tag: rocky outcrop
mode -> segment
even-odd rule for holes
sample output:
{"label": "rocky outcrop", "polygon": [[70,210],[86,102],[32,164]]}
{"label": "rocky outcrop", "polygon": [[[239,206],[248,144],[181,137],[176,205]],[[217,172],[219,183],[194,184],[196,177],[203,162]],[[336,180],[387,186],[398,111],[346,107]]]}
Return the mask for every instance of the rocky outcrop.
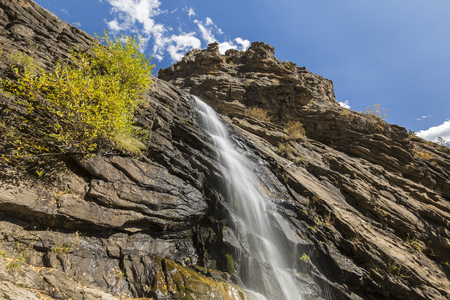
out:
{"label": "rocky outcrop", "polygon": [[93,43],[94,38],[86,33],[64,22],[48,11],[42,8],[30,0],[0,0],[0,40],[2,52],[2,59],[0,64],[0,68],[4,69],[8,69],[8,54],[13,53],[22,53],[33,56],[39,65],[44,68],[51,69],[56,61],[69,59],[69,49],[86,49]]}
{"label": "rocky outcrop", "polygon": [[[298,235],[308,242],[311,248],[302,248],[311,258],[307,265],[316,282],[324,283],[331,299],[450,299],[449,235],[450,205],[450,149],[407,134],[404,128],[384,122],[374,115],[351,111],[341,107],[335,102],[332,82],[287,62],[280,63],[274,56],[274,47],[261,43],[253,43],[245,53],[229,49],[222,57],[214,43],[205,50],[192,50],[180,61],[159,73],[159,77],[204,99],[224,116],[225,120],[256,148],[260,161],[265,161],[285,190],[273,199],[279,211],[297,230]],[[300,121],[306,132],[306,139],[289,139],[284,127],[288,121]],[[245,108],[256,107],[266,110],[273,123],[264,122],[245,114]]]}
{"label": "rocky outcrop", "polygon": [[219,48],[217,43],[210,44],[207,50],[196,49],[189,51],[183,59],[170,67],[159,71],[159,78],[182,88],[192,94],[200,96],[220,113],[226,114],[243,112],[246,107],[251,106],[261,107],[267,110],[270,114],[272,122],[286,122],[290,120],[297,120],[301,111],[304,106],[325,109],[336,105],[332,81],[311,73],[304,67],[297,67],[296,63],[286,62],[280,63],[274,56],[274,48],[264,43],[254,42],[247,51],[228,50],[223,57],[219,52]]}

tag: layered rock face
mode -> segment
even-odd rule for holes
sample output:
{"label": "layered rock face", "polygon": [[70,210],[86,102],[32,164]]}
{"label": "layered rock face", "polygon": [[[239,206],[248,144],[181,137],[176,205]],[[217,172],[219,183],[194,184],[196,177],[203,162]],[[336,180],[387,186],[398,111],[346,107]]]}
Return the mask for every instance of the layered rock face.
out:
{"label": "layered rock face", "polygon": [[[145,96],[148,106],[136,112],[136,125],[150,129],[151,135],[141,156],[133,157],[116,152],[88,159],[74,155],[63,155],[53,172],[39,176],[24,165],[13,166],[0,160],[0,297],[11,299],[253,299],[243,288],[246,284],[238,274],[244,274],[251,255],[238,231],[231,230],[236,224],[232,216],[233,204],[221,194],[219,180],[225,176],[218,165],[212,139],[198,126],[194,102],[188,91],[201,97],[220,112],[227,123],[234,143],[251,161],[265,191],[284,218],[272,220],[281,238],[291,243],[284,254],[292,256],[304,299],[450,299],[450,221],[450,150],[408,135],[404,129],[369,116],[340,108],[334,97],[332,82],[291,63],[281,63],[275,59],[273,47],[256,42],[246,52],[229,51],[222,57],[213,43],[207,50],[192,50],[181,61],[160,73],[160,77],[170,83],[157,79]],[[1,76],[13,79],[9,54],[19,52],[32,56],[41,67],[50,70],[58,59],[64,60],[72,48],[89,49],[93,42],[92,37],[60,20],[30,0],[0,0]],[[0,129],[13,123],[21,113],[14,97],[0,93]],[[284,126],[289,121],[302,121],[307,138],[289,139]],[[261,107],[270,113],[272,124],[244,114],[245,107]],[[9,137],[0,130],[0,155],[13,147]],[[290,151],[279,152],[279,143],[289,144]],[[291,237],[284,224],[289,224],[296,234]]]}
{"label": "layered rock face", "polygon": [[284,122],[297,119],[303,106],[311,103],[315,98],[314,105],[318,108],[325,108],[332,107],[337,104],[334,93],[332,81],[311,73],[304,67],[299,67],[294,63],[287,62],[281,63],[274,58],[274,48],[264,43],[254,42],[247,51],[228,50],[224,56],[220,55],[218,43],[210,44],[206,51],[197,49],[192,50],[180,61],[168,68],[160,70],[159,77],[195,95],[199,95],[220,113],[242,112],[248,106],[258,106],[267,108],[272,116],[272,121]]}
{"label": "layered rock face", "polygon": [[[159,73],[159,77],[203,99],[220,112],[228,123],[256,148],[263,161],[267,162],[287,192],[278,198],[277,208],[298,230],[298,234],[313,245],[308,266],[312,268],[316,282],[328,282],[328,297],[355,299],[450,299],[450,247],[450,149],[407,134],[405,128],[387,123],[372,115],[348,110],[339,106],[334,97],[332,82],[288,62],[280,63],[274,56],[274,47],[261,43],[253,43],[245,53],[231,50],[220,56],[217,44],[212,44],[205,50],[192,50],[180,61]],[[283,126],[289,121],[301,121],[305,129],[307,138],[289,139]],[[244,113],[248,107],[258,107],[269,113],[272,123],[264,122]]]}
{"label": "layered rock face", "polygon": [[[148,106],[136,114],[136,125],[150,129],[151,134],[144,154],[136,158],[118,153],[88,159],[74,155],[60,155],[58,164],[53,171],[39,175],[29,170],[25,161],[16,166],[6,163],[8,159],[1,159],[0,199],[0,299],[240,299],[251,299],[242,288],[234,285],[230,274],[226,272],[226,261],[223,256],[218,258],[216,267],[207,269],[202,262],[203,254],[209,252],[202,239],[206,233],[217,231],[215,217],[211,214],[212,206],[206,187],[207,176],[216,169],[210,138],[194,125],[195,118],[193,102],[185,92],[154,77],[155,82],[145,96]],[[0,5],[0,36],[2,43],[0,70],[3,79],[16,79],[11,69],[13,55],[31,56],[39,66],[50,71],[58,60],[67,59],[69,49],[89,49],[94,40],[91,36],[63,22],[32,1],[24,0],[17,1],[1,0]],[[14,96],[0,93],[0,153],[7,153],[13,146],[5,129],[16,124],[21,110]]]}

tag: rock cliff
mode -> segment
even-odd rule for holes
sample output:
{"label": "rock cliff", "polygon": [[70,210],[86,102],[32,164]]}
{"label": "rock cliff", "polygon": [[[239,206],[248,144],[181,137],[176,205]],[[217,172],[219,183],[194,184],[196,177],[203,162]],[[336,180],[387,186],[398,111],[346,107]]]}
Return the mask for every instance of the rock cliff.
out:
{"label": "rock cliff", "polygon": [[[153,77],[155,82],[145,96],[149,107],[136,115],[136,125],[152,129],[145,154],[135,158],[120,154],[93,157],[90,161],[76,155],[58,156],[58,167],[40,176],[25,163],[14,166],[1,159],[0,200],[0,298],[5,299],[211,299],[250,299],[241,287],[234,285],[229,274],[219,270],[225,270],[223,257],[217,263],[217,267],[208,270],[201,261],[203,252],[208,251],[202,243],[203,232],[213,231],[211,199],[205,195],[206,176],[216,167],[212,155],[210,138],[194,126],[193,100],[181,90]],[[65,23],[32,1],[24,0],[16,1],[0,0],[0,31],[1,47],[0,71],[3,79],[15,80],[11,58],[15,54],[30,55],[41,68],[51,70],[56,62],[68,58],[68,49],[89,49],[94,40],[91,36]],[[11,138],[7,133],[10,126],[16,126],[21,110],[16,97],[1,92],[0,109],[0,153],[9,154],[12,147]]]}
{"label": "rock cliff", "polygon": [[[361,299],[448,299],[450,295],[449,275],[450,165],[450,149],[409,135],[403,127],[387,123],[373,115],[351,111],[339,106],[335,99],[332,82],[290,62],[280,62],[274,56],[274,47],[256,41],[246,52],[231,50],[220,56],[217,44],[210,44],[207,50],[191,50],[183,59],[172,66],[159,72],[160,78],[202,98],[219,111],[224,117],[246,140],[251,142],[279,179],[286,191],[277,207],[310,243],[313,255],[311,267],[315,266],[314,276],[329,282],[335,289],[330,294],[345,294],[342,298]],[[300,121],[304,127],[307,138],[289,139],[284,128],[289,121]],[[266,111],[272,122],[264,122],[245,113],[248,107],[257,107]],[[282,143],[288,143],[290,151],[280,149]]]}
{"label": "rock cliff", "polygon": [[[291,63],[280,63],[274,56],[274,48],[262,43],[254,43],[246,52],[228,51],[225,56],[219,54],[217,45],[213,44],[206,50],[192,50],[179,62],[161,72],[145,96],[148,107],[137,112],[135,118],[136,126],[150,128],[151,136],[142,155],[135,158],[118,152],[86,159],[75,155],[62,155],[55,171],[39,176],[25,164],[13,166],[0,160],[0,297],[11,299],[253,299],[243,288],[245,284],[239,276],[245,270],[246,252],[242,239],[231,230],[236,224],[230,213],[230,203],[221,195],[217,180],[224,176],[218,165],[212,140],[198,125],[194,102],[188,92],[200,96],[219,112],[228,124],[233,140],[252,161],[266,191],[285,220],[273,220],[281,238],[291,242],[285,254],[295,257],[299,283],[305,299],[450,299],[450,153],[449,149],[408,135],[404,128],[386,123],[369,115],[343,109],[336,103],[332,82]],[[32,56],[42,68],[51,69],[56,61],[68,58],[68,50],[75,48],[89,49],[95,39],[63,22],[30,0],[0,0],[1,77],[13,79],[9,54],[19,52]],[[12,144],[6,128],[14,125],[21,112],[15,97],[2,93],[0,97],[0,154],[9,153]],[[306,138],[288,138],[285,128],[288,121],[302,121],[306,134]],[[245,108],[253,106],[267,110],[272,122],[264,122],[245,113]],[[286,233],[284,222],[296,231],[295,238]],[[290,150],[280,152],[280,143]]]}

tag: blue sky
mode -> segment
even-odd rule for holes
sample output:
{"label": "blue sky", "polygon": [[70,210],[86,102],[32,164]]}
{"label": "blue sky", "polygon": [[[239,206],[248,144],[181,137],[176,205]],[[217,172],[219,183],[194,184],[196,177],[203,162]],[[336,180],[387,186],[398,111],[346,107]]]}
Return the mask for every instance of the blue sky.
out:
{"label": "blue sky", "polygon": [[233,47],[239,50],[245,49],[250,42],[262,41],[276,47],[275,56],[281,61],[286,60],[294,62],[312,72],[333,80],[337,101],[350,104],[352,110],[365,110],[369,105],[378,104],[389,109],[387,121],[415,131],[428,140],[433,140],[440,136],[450,142],[450,10],[450,0],[421,1],[413,0],[378,0],[374,1],[346,0],[277,0],[211,1],[195,0],[34,0],[39,4],[67,22],[91,34],[100,33],[107,28],[110,32],[142,35],[146,42],[144,51],[149,55],[155,55],[156,70],[166,68],[192,48],[205,48],[210,41],[218,40],[222,50]]}

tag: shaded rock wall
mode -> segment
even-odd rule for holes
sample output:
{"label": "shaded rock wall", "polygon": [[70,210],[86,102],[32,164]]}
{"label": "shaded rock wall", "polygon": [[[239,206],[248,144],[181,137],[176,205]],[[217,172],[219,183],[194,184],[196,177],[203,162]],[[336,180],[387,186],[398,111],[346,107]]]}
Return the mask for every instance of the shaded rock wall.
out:
{"label": "shaded rock wall", "polygon": [[9,53],[22,52],[28,55],[32,55],[41,66],[48,69],[53,67],[54,63],[58,60],[68,59],[69,55],[68,50],[78,48],[85,49],[95,41],[93,37],[82,31],[64,22],[48,11],[42,8],[32,1],[26,0],[0,0],[0,41],[3,58],[0,65],[2,69],[6,67],[7,60],[5,59]]}
{"label": "shaded rock wall", "polygon": [[[215,268],[204,268],[203,258],[210,250],[203,239],[205,232],[218,232],[218,221],[212,213],[212,201],[208,196],[208,177],[216,170],[211,141],[194,123],[195,117],[192,100],[183,91],[153,77],[155,82],[144,96],[149,106],[136,112],[135,124],[150,130],[151,134],[146,141],[147,148],[141,157],[132,157],[116,152],[88,159],[74,155],[58,155],[54,159],[58,166],[40,176],[28,168],[26,161],[14,166],[1,159],[0,192],[0,296],[7,299],[127,299],[138,297],[144,299],[250,299],[246,292],[231,282],[237,282],[226,271],[223,253],[217,254]],[[35,62],[46,70],[51,70],[57,60],[68,58],[68,50],[79,47],[87,51],[95,40],[85,33],[63,22],[33,2],[28,0],[0,1],[0,37],[2,45],[0,72],[2,78],[17,79],[11,71],[11,54],[23,53],[34,58]],[[4,129],[17,124],[21,111],[15,97],[2,93],[0,97],[0,154],[7,153],[13,146]],[[214,245],[223,243],[218,238]]]}

